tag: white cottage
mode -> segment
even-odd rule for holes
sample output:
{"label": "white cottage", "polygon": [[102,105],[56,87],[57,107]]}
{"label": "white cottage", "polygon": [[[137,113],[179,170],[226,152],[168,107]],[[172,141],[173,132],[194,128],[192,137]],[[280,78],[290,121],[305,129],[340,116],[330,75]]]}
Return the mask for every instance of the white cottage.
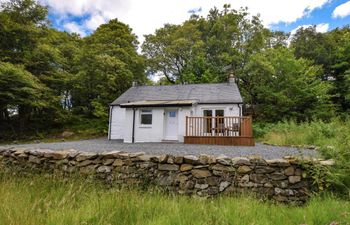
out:
{"label": "white cottage", "polygon": [[[240,128],[242,121],[242,98],[234,78],[230,77],[228,83],[208,84],[172,85],[156,86],[138,86],[134,85],[113,102],[110,106],[109,133],[108,139],[113,140],[119,140],[126,143],[149,142],[167,142],[171,141],[180,142],[184,142],[186,136],[209,137],[213,136],[218,137],[234,137],[241,136]],[[189,143],[197,143],[192,141],[186,141]]]}

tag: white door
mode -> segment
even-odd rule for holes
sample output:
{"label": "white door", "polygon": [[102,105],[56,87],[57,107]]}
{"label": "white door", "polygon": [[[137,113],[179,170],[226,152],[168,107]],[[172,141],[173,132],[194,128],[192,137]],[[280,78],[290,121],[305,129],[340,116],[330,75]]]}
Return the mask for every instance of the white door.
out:
{"label": "white door", "polygon": [[165,113],[165,139],[168,140],[178,140],[178,114],[177,110],[166,110]]}

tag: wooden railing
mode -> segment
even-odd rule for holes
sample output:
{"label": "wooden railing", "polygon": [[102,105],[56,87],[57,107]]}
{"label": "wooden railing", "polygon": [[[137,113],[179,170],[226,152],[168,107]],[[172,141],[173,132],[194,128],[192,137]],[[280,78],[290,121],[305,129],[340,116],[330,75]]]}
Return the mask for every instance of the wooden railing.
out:
{"label": "wooden railing", "polygon": [[189,137],[253,137],[252,126],[252,117],[242,117],[218,116],[216,117],[186,117],[186,136]]}

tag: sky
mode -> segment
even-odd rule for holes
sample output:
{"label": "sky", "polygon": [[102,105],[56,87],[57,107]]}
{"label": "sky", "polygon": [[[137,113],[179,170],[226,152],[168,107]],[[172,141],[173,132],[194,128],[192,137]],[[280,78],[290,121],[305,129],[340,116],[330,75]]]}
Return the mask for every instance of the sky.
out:
{"label": "sky", "polygon": [[37,0],[41,3],[49,7],[49,17],[54,27],[60,30],[77,33],[83,36],[89,35],[100,25],[107,22],[111,19],[117,18],[130,26],[138,37],[140,42],[144,40],[143,35],[154,33],[156,29],[162,27],[165,23],[180,24],[190,17],[193,12],[199,15],[206,16],[209,10],[215,6],[221,10],[224,4],[230,4],[231,8],[238,9],[241,7],[248,7],[249,11],[252,15],[260,14],[263,24],[267,27],[273,30],[281,30],[287,32],[295,32],[299,27],[304,26],[316,25],[318,32],[324,32],[350,23],[350,0]]}

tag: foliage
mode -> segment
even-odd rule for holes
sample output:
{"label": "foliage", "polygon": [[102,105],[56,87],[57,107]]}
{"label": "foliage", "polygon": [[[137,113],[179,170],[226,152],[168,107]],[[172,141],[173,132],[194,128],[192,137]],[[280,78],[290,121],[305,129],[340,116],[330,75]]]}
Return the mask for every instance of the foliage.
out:
{"label": "foliage", "polygon": [[234,72],[248,110],[254,117],[254,121],[275,122],[285,120],[307,121],[314,119],[328,120],[335,115],[346,117],[350,109],[350,27],[338,28],[325,33],[318,33],[314,27],[299,29],[294,37],[280,31],[271,31],[263,26],[259,16],[250,15],[248,9],[233,10],[229,5],[224,5],[222,9],[212,8],[206,17],[194,15],[179,25],[168,24],[145,36],[145,40],[142,44],[142,56],[137,50],[139,42],[129,26],[115,19],[99,27],[86,38],[53,29],[48,19],[48,9],[35,0],[12,0],[1,3],[0,18],[0,138],[20,139],[28,135],[45,134],[62,131],[85,119],[98,120],[104,125],[103,131],[107,130],[108,120],[109,104],[129,88],[134,80],[142,84],[154,84],[149,78],[160,75],[161,79],[156,84],[193,83],[209,83],[226,82],[228,72]]}
{"label": "foliage", "polygon": [[87,180],[37,175],[24,176],[0,174],[0,224],[58,224],[163,224],[262,224],[286,224],[329,224],[334,223],[345,224],[350,218],[350,206],[349,202],[328,195],[313,198],[305,206],[299,207],[274,204],[257,200],[248,196],[236,197],[225,197],[213,199],[202,199],[166,194],[154,188],[150,188],[145,191],[116,187],[109,188],[105,185]]}
{"label": "foliage", "polygon": [[245,98],[246,103],[254,106],[254,115],[261,120],[270,121],[275,121],[293,118],[297,120],[305,120],[309,118],[321,118],[325,119],[332,115],[332,106],[328,92],[330,88],[329,84],[318,79],[317,77],[320,72],[320,67],[312,65],[310,61],[303,59],[296,59],[291,51],[284,47],[271,49],[251,55],[249,62],[245,65],[243,74],[239,77],[242,82],[241,90]]}
{"label": "foliage", "polygon": [[[332,119],[330,122],[316,121],[301,123],[297,123],[293,121],[286,121],[275,124],[271,124],[264,126],[257,126],[260,134],[263,134],[260,140],[267,143],[281,145],[299,145],[303,146],[307,145],[312,146],[318,146],[320,155],[327,159],[331,159],[335,160],[335,165],[329,168],[329,170],[319,171],[322,169],[314,167],[313,174],[314,178],[318,177],[321,185],[327,183],[323,181],[329,181],[332,185],[330,188],[343,194],[350,199],[350,120]],[[320,174],[327,175],[326,177],[319,176]]]}
{"label": "foliage", "polygon": [[144,72],[143,57],[137,53],[137,39],[128,26],[115,19],[101,26],[90,36],[82,38],[77,35],[59,31],[51,28],[48,22],[48,9],[33,0],[13,0],[2,3],[0,14],[0,82],[1,97],[0,104],[0,139],[9,138],[13,139],[22,138],[38,134],[49,134],[53,132],[59,133],[85,118],[99,119],[105,128],[99,129],[103,134],[107,130],[108,122],[109,103],[129,88],[133,79],[143,83],[147,81]]}

